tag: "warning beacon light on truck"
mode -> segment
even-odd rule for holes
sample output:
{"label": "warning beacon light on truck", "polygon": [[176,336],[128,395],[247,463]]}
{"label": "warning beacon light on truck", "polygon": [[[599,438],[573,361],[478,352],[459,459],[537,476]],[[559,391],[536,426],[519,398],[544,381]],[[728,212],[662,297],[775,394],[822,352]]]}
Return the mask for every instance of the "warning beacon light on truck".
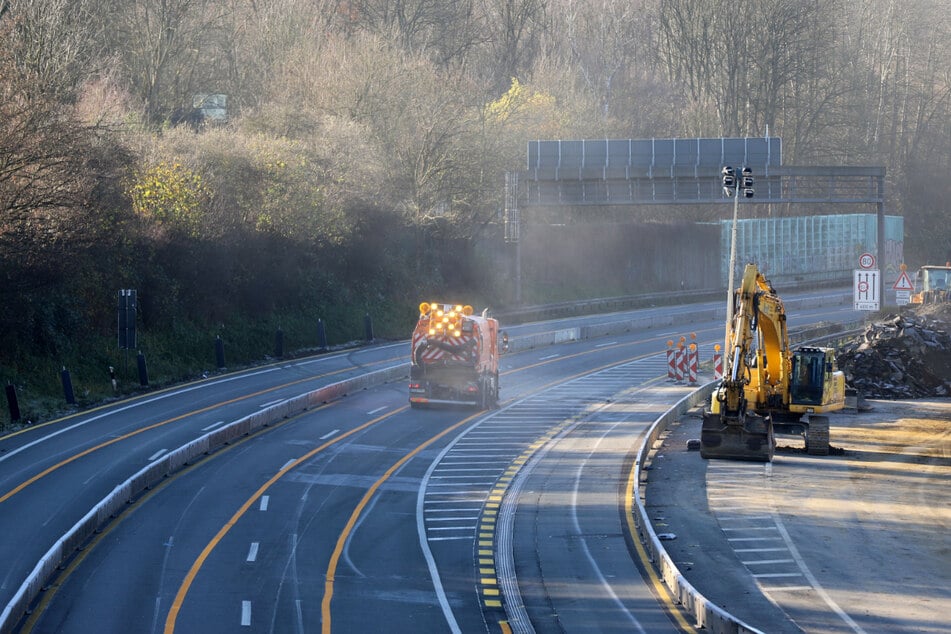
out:
{"label": "warning beacon light on truck", "polygon": [[462,323],[465,317],[473,314],[473,308],[468,305],[442,305],[435,303],[422,302],[419,307],[420,319],[428,317],[429,321],[428,335],[433,336],[440,335],[456,337],[460,337],[462,333]]}

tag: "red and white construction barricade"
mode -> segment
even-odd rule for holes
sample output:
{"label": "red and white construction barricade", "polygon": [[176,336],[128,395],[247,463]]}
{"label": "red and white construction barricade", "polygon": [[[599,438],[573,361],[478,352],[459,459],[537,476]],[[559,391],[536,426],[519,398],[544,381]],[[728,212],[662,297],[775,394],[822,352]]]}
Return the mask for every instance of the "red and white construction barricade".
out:
{"label": "red and white construction barricade", "polygon": [[689,346],[687,355],[687,379],[689,384],[693,386],[697,385],[698,379],[699,353],[698,347],[696,343],[691,343]]}
{"label": "red and white construction barricade", "polygon": [[673,341],[668,339],[666,352],[667,358],[667,380],[670,382],[676,381],[675,352],[673,348]]}

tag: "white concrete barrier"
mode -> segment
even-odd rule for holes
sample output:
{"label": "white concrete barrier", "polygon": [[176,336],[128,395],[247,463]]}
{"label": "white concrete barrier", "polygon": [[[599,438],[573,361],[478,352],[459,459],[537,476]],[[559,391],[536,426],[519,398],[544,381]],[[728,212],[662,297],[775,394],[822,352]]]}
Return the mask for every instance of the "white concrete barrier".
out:
{"label": "white concrete barrier", "polygon": [[670,557],[653,528],[642,500],[641,489],[641,470],[662,433],[666,430],[670,423],[683,415],[687,411],[708,400],[719,381],[714,381],[703,386],[681,400],[654,422],[648,432],[635,460],[633,499],[635,507],[634,520],[651,560],[659,576],[687,613],[693,616],[697,627],[716,634],[763,634],[709,601],[686,580]]}
{"label": "white concrete barrier", "polygon": [[143,492],[186,465],[232,441],[247,435],[265,426],[344,396],[349,393],[409,376],[407,363],[362,375],[323,387],[263,409],[208,433],[170,452],[161,458],[147,465],[118,486],[95,506],[54,544],[39,561],[0,615],[0,634],[10,634],[38,597],[46,583],[55,575],[58,568],[90,539],[95,532],[100,530],[121,512],[122,508]]}

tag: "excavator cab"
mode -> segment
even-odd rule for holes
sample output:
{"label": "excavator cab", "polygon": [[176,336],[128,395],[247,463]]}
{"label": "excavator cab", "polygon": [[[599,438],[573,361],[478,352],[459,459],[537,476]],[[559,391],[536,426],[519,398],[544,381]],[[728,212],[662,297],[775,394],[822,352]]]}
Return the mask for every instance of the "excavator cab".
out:
{"label": "excavator cab", "polygon": [[815,405],[821,405],[823,398],[825,366],[825,356],[819,351],[804,351],[800,350],[795,352],[792,357],[792,368],[790,380],[790,393],[791,403],[804,406]]}
{"label": "excavator cab", "polygon": [[837,369],[833,350],[829,348],[811,347],[801,347],[792,352],[789,387],[790,399],[789,408],[792,413],[822,413],[843,409],[845,400],[845,374]]}

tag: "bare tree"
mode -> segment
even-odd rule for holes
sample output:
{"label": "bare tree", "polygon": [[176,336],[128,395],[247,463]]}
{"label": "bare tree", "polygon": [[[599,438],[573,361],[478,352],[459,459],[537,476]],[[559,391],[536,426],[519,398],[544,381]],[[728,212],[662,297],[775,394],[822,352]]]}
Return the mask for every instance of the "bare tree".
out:
{"label": "bare tree", "polygon": [[650,35],[652,16],[650,0],[635,2],[628,0],[603,0],[592,2],[577,0],[564,0],[554,5],[553,12],[558,11],[556,30],[564,33],[572,61],[586,88],[600,106],[602,120],[606,125],[621,95],[633,93],[635,83],[646,75],[652,58]]}
{"label": "bare tree", "polygon": [[95,184],[87,162],[89,156],[86,132],[72,120],[68,108],[33,91],[37,75],[20,69],[7,52],[0,52],[0,142],[0,284],[6,294],[46,284],[68,264],[64,255],[70,244],[86,232],[88,219],[84,207]]}
{"label": "bare tree", "polygon": [[440,66],[447,66],[464,59],[468,52],[480,39],[479,26],[475,20],[475,0],[351,0],[346,3],[353,23],[373,32],[395,39],[404,50],[426,55]]}
{"label": "bare tree", "polygon": [[491,82],[496,94],[501,94],[508,88],[512,78],[524,78],[530,70],[540,49],[542,37],[549,28],[549,0],[482,0],[481,8],[486,36],[487,58],[486,69],[491,72]]}
{"label": "bare tree", "polygon": [[99,0],[7,0],[0,9],[0,18],[11,25],[5,42],[15,56],[17,64],[29,70],[35,81],[32,89],[54,97],[68,99],[87,78],[95,74],[104,57],[103,42],[106,25],[102,17]]}
{"label": "bare tree", "polygon": [[132,3],[112,0],[112,27],[110,44],[123,52],[121,58],[133,92],[143,102],[147,120],[155,124],[179,116],[191,109],[195,94],[223,91],[226,87],[228,34],[224,21],[233,8],[211,0],[144,0]]}
{"label": "bare tree", "polygon": [[672,80],[683,84],[690,99],[716,111],[724,135],[756,135],[764,133],[766,126],[776,127],[781,124],[783,99],[814,75],[817,52],[831,53],[831,30],[828,26],[835,0],[815,0],[803,3],[798,0],[762,0],[754,5],[741,5],[725,0],[660,0],[661,58]]}

